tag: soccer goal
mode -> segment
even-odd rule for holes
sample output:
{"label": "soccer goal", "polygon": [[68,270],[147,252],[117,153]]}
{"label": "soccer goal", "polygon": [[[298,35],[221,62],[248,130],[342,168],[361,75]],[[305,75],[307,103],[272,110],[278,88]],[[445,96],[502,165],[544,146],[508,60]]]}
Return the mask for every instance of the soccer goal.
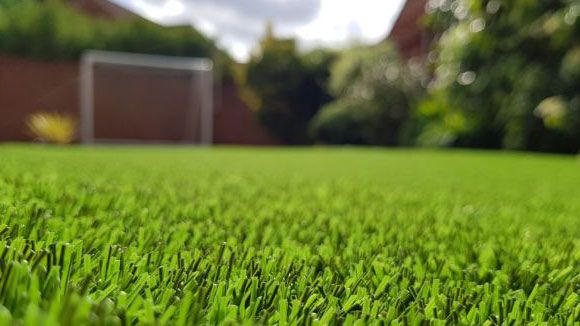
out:
{"label": "soccer goal", "polygon": [[192,58],[98,51],[90,50],[82,55],[80,67],[80,137],[83,144],[104,143],[177,143],[210,145],[213,141],[213,61],[205,58]]}

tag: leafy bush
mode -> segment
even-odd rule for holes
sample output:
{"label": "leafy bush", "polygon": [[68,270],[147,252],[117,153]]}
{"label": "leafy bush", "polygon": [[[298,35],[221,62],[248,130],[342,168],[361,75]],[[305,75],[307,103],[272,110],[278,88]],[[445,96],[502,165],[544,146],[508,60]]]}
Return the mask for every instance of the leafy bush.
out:
{"label": "leafy bush", "polygon": [[212,57],[220,67],[226,77],[230,74],[229,68],[230,60],[226,54],[217,48],[213,42],[191,27],[163,27],[140,18],[118,21],[108,21],[87,16],[73,9],[61,1],[35,1],[31,0],[15,1],[0,1],[0,52],[35,58],[51,60],[76,59],[87,49],[133,52],[166,55]]}
{"label": "leafy bush", "polygon": [[259,51],[251,58],[250,62],[240,69],[238,77],[238,83],[241,87],[243,97],[248,105],[255,111],[259,119],[265,127],[282,140],[290,144],[302,144],[310,142],[307,130],[309,122],[322,106],[331,99],[326,85],[329,74],[329,68],[334,58],[334,52],[320,50],[300,55],[296,48],[295,39],[279,39],[274,37],[270,28],[265,37],[261,42]]}
{"label": "leafy bush", "polygon": [[423,74],[420,65],[415,63],[403,64],[393,46],[389,42],[375,47],[357,47],[343,53],[332,68],[332,72],[329,86],[332,94],[336,96],[337,100],[323,108],[313,120],[310,127],[313,137],[319,141],[330,143],[355,143],[379,145],[397,145],[402,142],[401,135],[403,128],[409,117],[411,109],[420,98],[422,93],[420,84]]}
{"label": "leafy bush", "polygon": [[[465,122],[466,129],[458,130],[447,129],[447,133],[453,135],[451,145],[461,146],[568,152],[580,151],[580,117],[575,107],[580,95],[580,49],[580,5],[575,1],[546,0],[540,1],[514,0],[443,0],[429,2],[427,23],[437,32],[441,33],[440,41],[431,55],[435,79],[431,86],[431,97],[438,97],[435,101],[448,103],[454,110],[447,110],[449,114],[460,116]],[[567,120],[565,128],[554,128],[554,118],[547,119],[537,108],[556,103],[556,99],[563,120]],[[441,114],[425,126],[425,134],[421,138],[428,138],[431,129],[445,128],[447,114]]]}
{"label": "leafy bush", "polygon": [[314,117],[310,124],[310,132],[313,138],[320,142],[330,144],[340,144],[363,145],[372,143],[372,138],[369,130],[369,126],[372,122],[372,116],[366,110],[361,110],[356,102],[349,102],[345,100],[338,100],[329,104]]}
{"label": "leafy bush", "polygon": [[414,111],[411,126],[413,127],[412,134],[408,136],[414,140],[414,144],[422,146],[450,146],[456,143],[459,137],[465,130],[469,129],[468,122],[459,109],[452,106],[445,96],[436,94],[429,97],[420,102]]}
{"label": "leafy bush", "polygon": [[29,131],[35,138],[37,140],[44,142],[59,144],[68,144],[74,141],[77,129],[75,120],[70,117],[56,113],[37,113],[29,117],[27,121],[27,126]]}

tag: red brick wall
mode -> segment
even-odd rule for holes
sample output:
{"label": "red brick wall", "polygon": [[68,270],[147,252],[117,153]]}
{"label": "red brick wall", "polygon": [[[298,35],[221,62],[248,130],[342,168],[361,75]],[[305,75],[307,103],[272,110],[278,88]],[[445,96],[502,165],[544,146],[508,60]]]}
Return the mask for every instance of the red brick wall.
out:
{"label": "red brick wall", "polygon": [[[95,98],[97,109],[95,113],[95,133],[98,138],[132,139],[139,140],[161,140],[177,142],[197,136],[194,124],[187,124],[183,121],[192,121],[191,117],[187,116],[187,107],[189,99],[188,83],[175,78],[165,79],[156,79],[126,75],[126,76],[103,80],[96,79],[97,84]],[[74,62],[42,62],[4,56],[0,56],[0,141],[28,141],[32,138],[27,134],[25,122],[28,116],[39,111],[60,112],[78,118],[79,102],[78,64]],[[227,82],[216,95],[222,97],[215,100],[222,105],[216,108],[214,116],[214,143],[219,144],[260,145],[274,145],[279,143],[263,129],[247,106],[239,99],[236,86]]]}
{"label": "red brick wall", "polygon": [[216,110],[214,117],[214,141],[219,144],[237,144],[241,145],[245,144],[266,145],[279,145],[282,143],[270,135],[260,124],[257,120],[256,116],[242,101],[238,94],[238,90],[235,84],[231,83],[225,83],[221,91],[222,104]]}
{"label": "red brick wall", "polygon": [[425,55],[427,53],[430,40],[430,36],[420,27],[420,19],[425,13],[425,6],[428,0],[407,0],[389,36],[389,38],[395,42],[404,58],[408,58]]}
{"label": "red brick wall", "polygon": [[78,96],[77,65],[69,63],[46,63],[30,61],[15,58],[0,56],[0,141],[20,141],[31,140],[26,131],[25,120],[31,114],[40,111],[58,112],[77,116]]}

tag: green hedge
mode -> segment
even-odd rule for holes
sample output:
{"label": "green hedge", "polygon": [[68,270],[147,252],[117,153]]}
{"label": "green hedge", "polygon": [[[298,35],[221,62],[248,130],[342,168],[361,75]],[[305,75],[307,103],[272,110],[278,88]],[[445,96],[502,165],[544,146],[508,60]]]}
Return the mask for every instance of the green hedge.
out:
{"label": "green hedge", "polygon": [[18,1],[4,0],[0,2],[0,52],[21,56],[49,60],[57,60],[76,59],[87,49],[134,52],[154,54],[184,56],[215,57],[222,64],[230,60],[225,54],[217,48],[212,40],[207,38],[191,27],[163,27],[140,18],[131,19],[123,21],[108,21],[88,16],[71,8],[60,1],[42,1],[22,0]]}

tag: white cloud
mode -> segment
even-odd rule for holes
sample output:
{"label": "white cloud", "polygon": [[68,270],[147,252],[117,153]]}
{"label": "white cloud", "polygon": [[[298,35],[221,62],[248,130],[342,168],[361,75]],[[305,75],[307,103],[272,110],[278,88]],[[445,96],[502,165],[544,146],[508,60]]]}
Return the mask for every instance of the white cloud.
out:
{"label": "white cloud", "polygon": [[317,18],[310,23],[295,29],[295,34],[302,40],[323,45],[332,46],[343,46],[349,43],[356,42],[371,43],[379,41],[386,37],[400,10],[403,0],[323,0],[320,12]]}
{"label": "white cloud", "polygon": [[267,21],[273,21],[277,35],[297,37],[303,47],[324,46],[339,47],[354,43],[375,43],[386,37],[402,5],[405,0],[110,0],[127,7],[155,22],[168,25],[190,23],[208,35],[217,39],[220,45],[225,48],[238,60],[242,61],[246,60],[262,35]]}

